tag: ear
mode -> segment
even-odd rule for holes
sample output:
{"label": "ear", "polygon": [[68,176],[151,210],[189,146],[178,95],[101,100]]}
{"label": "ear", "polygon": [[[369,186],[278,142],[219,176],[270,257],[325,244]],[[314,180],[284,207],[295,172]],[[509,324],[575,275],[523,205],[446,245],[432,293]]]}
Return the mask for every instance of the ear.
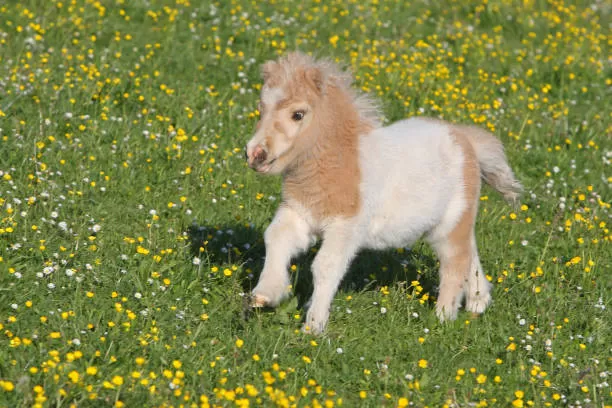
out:
{"label": "ear", "polygon": [[314,90],[318,93],[322,93],[325,85],[325,80],[324,75],[320,69],[316,67],[307,68],[304,72],[304,78],[307,84]]}
{"label": "ear", "polygon": [[270,79],[278,70],[278,63],[274,61],[269,61],[265,63],[264,63],[261,70],[264,83],[267,83]]}

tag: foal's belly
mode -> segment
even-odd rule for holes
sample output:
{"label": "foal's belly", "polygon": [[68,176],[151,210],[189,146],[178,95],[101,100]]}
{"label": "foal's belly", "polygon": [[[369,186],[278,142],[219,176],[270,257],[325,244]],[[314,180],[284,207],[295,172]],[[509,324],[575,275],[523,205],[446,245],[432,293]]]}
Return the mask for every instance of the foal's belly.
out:
{"label": "foal's belly", "polygon": [[385,215],[384,214],[374,216],[367,221],[365,247],[373,249],[379,249],[396,248],[410,246],[435,225],[435,221],[429,216],[411,216],[407,214],[403,214]]}

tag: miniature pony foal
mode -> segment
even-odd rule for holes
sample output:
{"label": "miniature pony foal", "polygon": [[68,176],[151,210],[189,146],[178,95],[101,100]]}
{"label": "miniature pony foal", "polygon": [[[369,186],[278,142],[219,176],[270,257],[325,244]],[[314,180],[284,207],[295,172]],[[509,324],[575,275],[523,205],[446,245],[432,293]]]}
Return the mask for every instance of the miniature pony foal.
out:
{"label": "miniature pony foal", "polygon": [[351,90],[352,77],[328,61],[319,61],[300,53],[293,53],[280,60],[267,62],[263,67],[263,85],[259,110],[261,114],[254,136],[247,144],[246,153],[249,166],[262,174],[281,174],[283,179],[282,203],[265,233],[266,259],[259,281],[252,293],[252,307],[276,306],[288,295],[290,282],[287,269],[292,258],[310,247],[317,236],[322,238],[322,244],[312,264],[314,289],[304,325],[305,332],[321,333],[328,322],[330,305],[341,281],[357,252],[362,248],[383,249],[410,245],[422,236],[432,245],[440,261],[440,286],[436,312],[441,320],[454,319],[465,295],[465,309],[481,314],[490,302],[490,286],[480,265],[474,230],[482,178],[510,201],[516,200],[522,188],[508,164],[501,142],[486,131],[471,126],[455,125],[432,119],[413,118],[382,127],[378,120],[378,112],[369,99]]}

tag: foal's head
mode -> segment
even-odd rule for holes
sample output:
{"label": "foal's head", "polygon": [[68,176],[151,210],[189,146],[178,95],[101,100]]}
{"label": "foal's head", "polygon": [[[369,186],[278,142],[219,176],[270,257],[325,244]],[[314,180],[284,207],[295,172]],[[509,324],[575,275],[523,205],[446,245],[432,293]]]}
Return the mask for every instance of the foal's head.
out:
{"label": "foal's head", "polygon": [[282,172],[299,153],[300,148],[307,148],[308,142],[309,130],[312,126],[323,95],[324,73],[320,67],[316,65],[312,59],[302,54],[293,53],[278,61],[270,61],[264,64],[262,70],[264,82],[258,109],[260,113],[260,119],[257,125],[255,134],[252,139],[248,142],[246,152],[249,165],[258,172],[276,174]]}
{"label": "foal's head", "polygon": [[249,166],[260,173],[279,174],[315,145],[322,133],[328,133],[333,125],[344,120],[349,116],[359,117],[367,111],[372,111],[371,106],[363,98],[357,97],[350,88],[351,77],[328,61],[315,61],[312,57],[299,53],[292,53],[277,61],[270,61],[264,64],[262,69],[264,82],[259,105],[260,118],[254,135],[247,145],[246,152]]}

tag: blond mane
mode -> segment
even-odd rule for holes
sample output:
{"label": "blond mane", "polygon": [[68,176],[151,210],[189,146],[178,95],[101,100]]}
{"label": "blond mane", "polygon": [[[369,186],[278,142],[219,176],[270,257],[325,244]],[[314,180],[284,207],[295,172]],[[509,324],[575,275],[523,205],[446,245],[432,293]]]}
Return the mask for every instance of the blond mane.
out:
{"label": "blond mane", "polygon": [[324,90],[326,86],[332,86],[336,87],[347,95],[352,102],[356,111],[361,119],[373,128],[380,128],[383,116],[378,101],[366,94],[359,92],[352,87],[354,80],[352,73],[347,69],[329,59],[325,58],[316,59],[310,55],[299,52],[292,52],[276,61],[270,61],[263,65],[263,75],[265,84],[271,87],[278,86],[294,79],[300,72],[304,72],[310,70],[318,70],[321,74],[322,85]]}

